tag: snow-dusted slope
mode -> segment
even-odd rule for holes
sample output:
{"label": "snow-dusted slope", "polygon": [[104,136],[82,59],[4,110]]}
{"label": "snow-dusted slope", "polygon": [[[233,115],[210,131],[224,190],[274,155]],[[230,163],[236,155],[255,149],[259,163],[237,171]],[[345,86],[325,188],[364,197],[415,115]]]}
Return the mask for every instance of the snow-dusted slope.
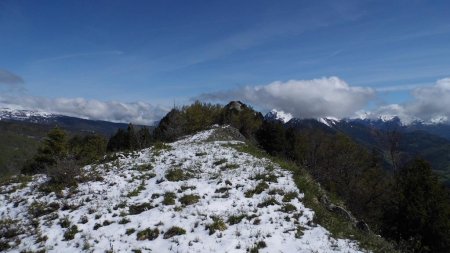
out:
{"label": "snow-dusted slope", "polygon": [[7,108],[0,108],[0,120],[13,120],[24,121],[35,122],[37,123],[56,116],[56,115],[50,113],[26,110],[18,110]]}
{"label": "snow-dusted slope", "polygon": [[265,119],[270,120],[278,120],[282,122],[282,123],[286,123],[294,117],[289,113],[286,113],[286,112],[279,110],[273,109],[265,115]]}
{"label": "snow-dusted slope", "polygon": [[[44,175],[39,175],[26,185],[12,184],[0,187],[0,217],[3,223],[10,222],[8,227],[0,226],[3,235],[7,229],[18,229],[16,239],[10,239],[10,252],[45,249],[51,252],[77,252],[81,251],[104,252],[130,252],[135,249],[144,252],[244,252],[259,245],[259,252],[358,252],[357,243],[347,240],[335,239],[322,227],[312,221],[314,213],[302,204],[303,194],[299,192],[294,183],[291,174],[266,159],[260,159],[234,149],[231,144],[243,144],[237,141],[213,141],[209,139],[215,128],[181,140],[161,149],[147,149],[128,155],[119,155],[118,159],[101,165],[85,167],[86,173],[97,174],[96,178],[104,180],[91,181],[79,184],[76,190],[64,190],[64,197],[39,192],[38,188],[46,179]],[[168,230],[175,226],[185,229],[185,234],[174,235]],[[68,232],[72,226],[75,237],[71,239]],[[179,181],[172,180],[183,178]]]}

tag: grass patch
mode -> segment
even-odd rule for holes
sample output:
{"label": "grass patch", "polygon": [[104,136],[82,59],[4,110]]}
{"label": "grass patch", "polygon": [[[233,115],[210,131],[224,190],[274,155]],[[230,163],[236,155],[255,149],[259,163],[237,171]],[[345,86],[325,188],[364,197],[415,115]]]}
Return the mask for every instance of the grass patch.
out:
{"label": "grass patch", "polygon": [[245,192],[245,197],[249,198],[256,194],[260,194],[264,191],[269,188],[269,185],[265,182],[261,182],[252,190],[248,190],[250,191]]}
{"label": "grass patch", "polygon": [[146,181],[142,180],[141,184],[135,189],[127,194],[127,197],[133,197],[138,196],[141,191],[145,190],[145,182]]}
{"label": "grass patch", "polygon": [[72,225],[69,229],[68,228],[64,234],[64,241],[66,241],[73,240],[75,236],[79,231],[77,226],[76,225]]}
{"label": "grass patch", "polygon": [[119,220],[118,224],[126,224],[130,222],[130,219],[129,219],[125,217],[123,218],[120,220]]}
{"label": "grass patch", "polygon": [[257,207],[261,208],[263,207],[267,207],[273,205],[278,205],[280,204],[275,198],[271,197],[266,199],[265,200],[257,205]]}
{"label": "grass patch", "polygon": [[125,233],[127,234],[125,235],[130,235],[134,233],[136,230],[134,228],[130,228],[128,229],[127,229]]}
{"label": "grass patch", "polygon": [[227,221],[230,225],[232,225],[239,224],[243,219],[247,217],[247,215],[243,214],[239,215],[234,215],[229,217]]}
{"label": "grass patch", "polygon": [[223,164],[227,162],[227,159],[225,158],[221,158],[223,159],[218,160],[213,163],[214,166],[217,166]]}
{"label": "grass patch", "polygon": [[200,198],[200,196],[191,194],[187,195],[185,195],[180,198],[179,199],[180,203],[185,206],[194,204],[198,202]]}
{"label": "grass patch", "polygon": [[134,215],[139,214],[145,211],[152,209],[154,207],[149,203],[143,203],[141,204],[133,205],[129,206],[129,213],[130,215]]}
{"label": "grass patch", "polygon": [[169,228],[164,234],[163,238],[166,239],[172,238],[172,237],[180,235],[186,234],[186,230],[182,228],[176,226],[172,226],[174,227]]}
{"label": "grass patch", "polygon": [[292,213],[298,210],[297,209],[294,205],[293,205],[289,203],[285,204],[284,203],[281,209],[279,210],[286,213]]}
{"label": "grass patch", "polygon": [[206,226],[206,229],[209,230],[209,235],[211,235],[215,233],[217,231],[223,231],[227,229],[227,225],[225,223],[221,218],[217,217],[212,217],[213,221],[214,222]]}
{"label": "grass patch", "polygon": [[282,202],[292,202],[290,201],[294,199],[297,198],[298,194],[298,193],[293,191],[291,192],[286,193],[283,197]]}
{"label": "grass patch", "polygon": [[172,192],[166,192],[164,195],[164,200],[163,198],[162,204],[167,205],[175,205],[175,202],[176,194]]}
{"label": "grass patch", "polygon": [[159,235],[159,230],[157,228],[153,229],[148,228],[146,229],[141,231],[137,233],[137,240],[152,240],[156,239]]}
{"label": "grass patch", "polygon": [[29,206],[28,210],[29,214],[35,218],[43,216],[51,213],[59,209],[59,205],[47,205],[43,202],[35,201]]}
{"label": "grass patch", "polygon": [[258,242],[251,248],[249,250],[250,253],[258,253],[260,248],[261,249],[268,247],[267,246],[267,245],[264,241],[260,241]]}
{"label": "grass patch", "polygon": [[240,167],[238,166],[240,165],[232,163],[228,163],[221,167],[221,170],[224,170],[222,171],[227,170],[236,169]]}
{"label": "grass patch", "polygon": [[191,176],[191,175],[180,168],[175,168],[177,169],[171,169],[166,172],[165,176],[168,181],[172,181],[173,182],[186,180],[192,177]]}
{"label": "grass patch", "polygon": [[256,180],[262,180],[266,182],[270,182],[277,183],[278,180],[276,179],[278,178],[275,174],[271,173],[258,173],[260,174],[257,174],[251,179]]}

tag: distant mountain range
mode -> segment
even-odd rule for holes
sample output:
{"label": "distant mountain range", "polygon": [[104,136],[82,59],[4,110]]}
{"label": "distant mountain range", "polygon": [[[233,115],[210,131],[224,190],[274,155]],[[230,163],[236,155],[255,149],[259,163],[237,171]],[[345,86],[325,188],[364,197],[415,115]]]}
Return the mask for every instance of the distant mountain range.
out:
{"label": "distant mountain range", "polygon": [[28,110],[15,110],[7,108],[0,109],[0,122],[17,122],[32,123],[52,127],[57,126],[72,132],[89,133],[96,133],[108,136],[112,135],[120,128],[126,128],[129,123],[119,123],[97,120],[92,120],[62,115],[55,114],[44,112],[40,112]]}
{"label": "distant mountain range", "polygon": [[374,119],[367,118],[343,119],[331,118],[303,119],[286,117],[286,113],[273,110],[264,116],[266,120],[276,120],[282,123],[287,127],[299,129],[319,129],[325,132],[332,133],[342,133],[350,137],[370,150],[373,149],[377,150],[382,154],[387,155],[388,149],[385,138],[388,133],[395,132],[399,134],[398,149],[399,156],[405,160],[420,156],[430,162],[436,172],[441,175],[446,184],[450,187],[450,125],[439,123],[433,124],[416,121],[409,124],[405,124],[397,117],[382,117]]}
{"label": "distant mountain range", "polygon": [[[118,123],[96,120],[91,120],[43,112],[39,112],[28,110],[16,110],[5,108],[0,109],[0,176],[6,174],[14,174],[18,172],[26,160],[32,157],[39,145],[40,140],[45,137],[48,131],[54,127],[57,126],[72,134],[99,134],[108,138],[116,132],[120,128],[126,129],[129,124],[123,123]],[[138,128],[143,126],[137,126]]]}

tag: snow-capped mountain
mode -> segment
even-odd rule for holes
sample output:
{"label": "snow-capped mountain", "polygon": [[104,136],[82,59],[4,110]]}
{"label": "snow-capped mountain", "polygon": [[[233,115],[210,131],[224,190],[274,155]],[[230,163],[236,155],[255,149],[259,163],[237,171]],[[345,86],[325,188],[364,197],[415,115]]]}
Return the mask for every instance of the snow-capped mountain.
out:
{"label": "snow-capped mountain", "polygon": [[67,130],[75,132],[83,132],[98,133],[109,136],[115,133],[120,128],[126,128],[128,124],[126,123],[119,123],[97,120],[84,119],[75,117],[44,112],[27,110],[19,110],[7,108],[2,108],[0,111],[0,122],[13,122],[21,124],[22,123],[30,123],[42,125],[49,127],[58,126]]}
{"label": "snow-capped mountain", "polygon": [[34,111],[28,110],[19,110],[7,108],[1,108],[0,111],[0,120],[8,120],[25,121],[35,123],[47,122],[48,120],[57,116],[59,115],[57,115],[45,112]]}
{"label": "snow-capped mountain", "polygon": [[333,238],[325,228],[314,222],[314,212],[302,203],[304,195],[296,186],[291,173],[269,160],[241,152],[235,148],[246,143],[224,137],[225,128],[214,128],[159,148],[151,148],[129,154],[118,154],[117,158],[105,163],[83,167],[83,174],[92,180],[80,182],[75,189],[64,188],[61,195],[46,194],[38,189],[49,180],[43,175],[38,175],[28,182],[18,182],[0,186],[0,219],[9,225],[1,227],[9,236],[2,242],[9,252],[34,251],[44,250],[48,252],[142,252],[247,252],[255,249],[261,252],[361,252],[356,241]]}
{"label": "snow-capped mountain", "polygon": [[286,112],[279,110],[273,109],[265,115],[265,119],[270,120],[277,120],[283,122],[281,123],[286,123],[292,119],[293,117],[290,113],[286,113]]}

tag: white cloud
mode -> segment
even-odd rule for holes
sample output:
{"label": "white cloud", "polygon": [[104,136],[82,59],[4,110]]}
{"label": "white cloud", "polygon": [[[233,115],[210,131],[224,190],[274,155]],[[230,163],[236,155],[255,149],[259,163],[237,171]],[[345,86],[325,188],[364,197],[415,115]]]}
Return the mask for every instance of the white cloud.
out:
{"label": "white cloud", "polygon": [[201,99],[212,100],[241,100],[264,109],[278,109],[291,114],[296,117],[307,118],[327,117],[331,116],[340,118],[351,116],[357,111],[363,109],[367,104],[375,95],[375,91],[370,88],[351,86],[337,77],[324,78],[309,80],[292,80],[285,82],[278,81],[262,86],[248,86],[225,92],[220,92],[209,94],[204,94],[200,96]]}
{"label": "white cloud", "polygon": [[446,78],[439,80],[433,85],[425,87],[417,87],[411,91],[412,99],[404,104],[394,104],[381,106],[371,114],[375,117],[378,117],[382,115],[394,115],[399,117],[403,122],[407,124],[415,120],[420,120],[429,123],[449,123],[450,113],[450,78]]}
{"label": "white cloud", "polygon": [[0,106],[5,107],[11,107],[19,109],[23,109],[43,111],[71,116],[89,119],[103,120],[117,122],[131,122],[137,124],[151,124],[160,119],[167,113],[168,109],[161,106],[157,106],[144,102],[134,102],[128,103],[113,101],[101,101],[92,99],[76,98],[57,98],[53,99],[40,97],[26,96],[20,97],[20,98],[12,96],[0,96]]}

